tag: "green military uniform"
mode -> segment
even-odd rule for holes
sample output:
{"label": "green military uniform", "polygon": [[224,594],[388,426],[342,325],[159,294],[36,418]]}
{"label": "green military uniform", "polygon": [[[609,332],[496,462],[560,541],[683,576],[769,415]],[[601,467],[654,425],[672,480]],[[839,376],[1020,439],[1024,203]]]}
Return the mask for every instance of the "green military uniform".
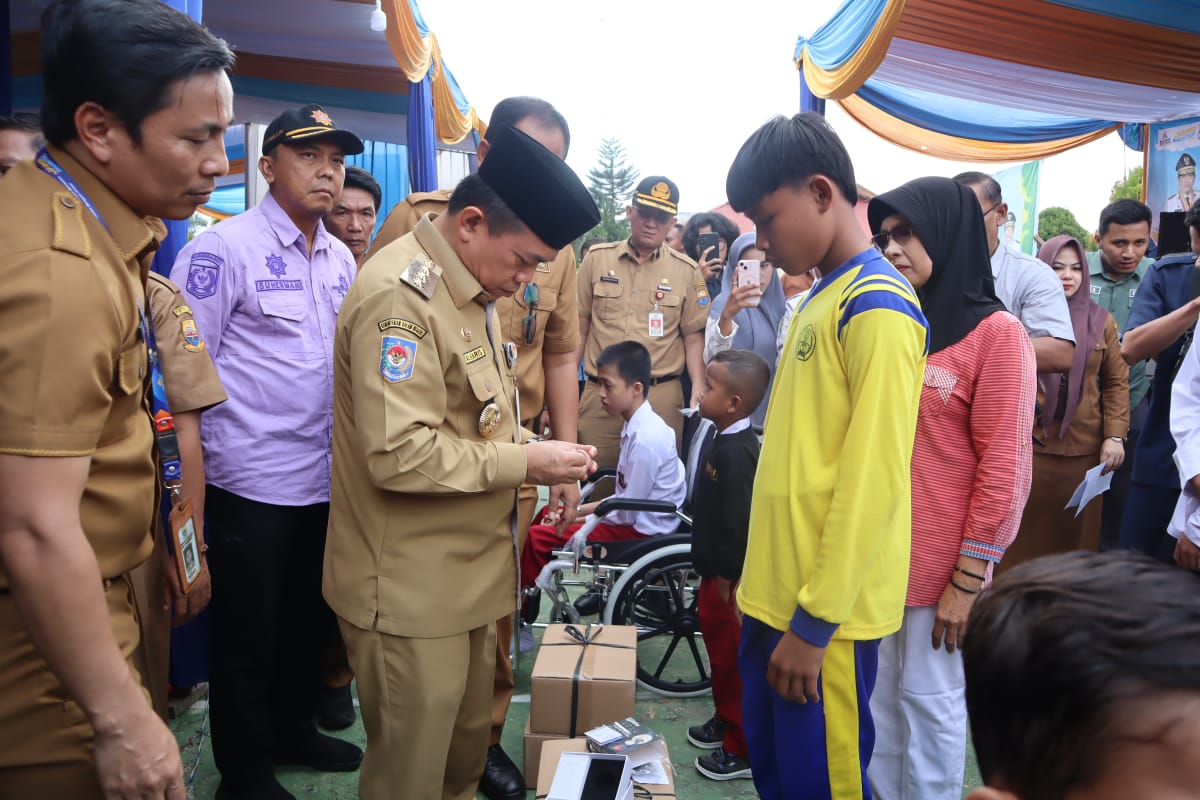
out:
{"label": "green military uniform", "polygon": [[[1104,270],[1100,251],[1094,251],[1087,254],[1090,282],[1091,299],[1111,313],[1117,325],[1119,334],[1123,336],[1128,321],[1129,313],[1138,289],[1147,269],[1154,263],[1151,259],[1143,258],[1134,271],[1118,280],[1113,280]],[[1129,368],[1130,409],[1136,409],[1149,391],[1150,381],[1146,374],[1146,362],[1142,361]]]}

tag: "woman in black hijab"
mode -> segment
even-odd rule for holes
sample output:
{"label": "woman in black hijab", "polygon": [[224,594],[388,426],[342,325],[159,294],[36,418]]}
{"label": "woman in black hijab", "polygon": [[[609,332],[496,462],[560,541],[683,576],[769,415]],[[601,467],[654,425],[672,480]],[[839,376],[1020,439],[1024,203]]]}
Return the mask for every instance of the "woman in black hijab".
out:
{"label": "woman in black hijab", "polygon": [[882,799],[907,796],[935,800],[961,798],[967,722],[960,645],[972,603],[1017,532],[1029,490],[1032,465],[1030,432],[1035,408],[1035,363],[1032,347],[1020,322],[1007,312],[995,293],[982,212],[973,191],[947,178],[921,178],[870,200],[868,214],[876,245],[917,291],[930,327],[930,350],[923,382],[912,462],[913,519],[911,560],[905,614],[900,631],[881,640],[876,689],[871,701],[878,742],[867,774]]}

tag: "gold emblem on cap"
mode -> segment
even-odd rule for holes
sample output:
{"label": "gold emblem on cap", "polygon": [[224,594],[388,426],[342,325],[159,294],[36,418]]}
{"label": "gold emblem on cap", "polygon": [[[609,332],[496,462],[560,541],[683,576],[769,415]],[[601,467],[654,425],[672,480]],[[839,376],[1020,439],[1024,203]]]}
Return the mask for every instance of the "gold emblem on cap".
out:
{"label": "gold emblem on cap", "polygon": [[332,127],[333,123],[331,118],[327,113],[320,109],[316,109],[311,114],[312,119],[322,125]]}
{"label": "gold emblem on cap", "polygon": [[499,407],[494,401],[490,401],[485,406],[481,412],[479,418],[478,427],[480,435],[487,438],[492,436],[499,430],[502,416],[502,413]]}
{"label": "gold emblem on cap", "polygon": [[651,189],[651,196],[656,199],[665,201],[669,201],[670,197],[670,188],[666,182],[660,181]]}
{"label": "gold emblem on cap", "polygon": [[464,340],[468,342],[472,341],[472,330],[464,326],[461,330],[461,334]]}

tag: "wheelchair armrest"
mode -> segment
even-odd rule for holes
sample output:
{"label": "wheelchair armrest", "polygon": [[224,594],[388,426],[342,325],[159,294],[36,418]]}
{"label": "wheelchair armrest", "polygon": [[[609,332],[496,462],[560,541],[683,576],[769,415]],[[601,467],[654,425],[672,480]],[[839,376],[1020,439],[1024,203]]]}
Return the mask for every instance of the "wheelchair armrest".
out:
{"label": "wheelchair armrest", "polygon": [[617,473],[616,468],[599,468],[595,472],[591,473],[581,486],[581,500],[587,500],[600,482],[606,480],[615,480]]}
{"label": "wheelchair armrest", "polygon": [[610,512],[620,510],[673,514],[678,510],[675,505],[667,501],[659,501],[644,499],[636,499],[616,497],[610,497],[600,502],[594,513],[598,517],[602,518]]}

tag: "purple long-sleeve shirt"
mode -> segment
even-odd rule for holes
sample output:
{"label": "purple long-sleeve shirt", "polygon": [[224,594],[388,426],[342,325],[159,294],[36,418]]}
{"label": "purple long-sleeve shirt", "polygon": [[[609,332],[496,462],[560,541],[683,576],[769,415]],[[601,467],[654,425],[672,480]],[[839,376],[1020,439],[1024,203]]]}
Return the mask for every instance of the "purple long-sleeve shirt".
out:
{"label": "purple long-sleeve shirt", "polygon": [[230,400],[206,412],[201,419],[207,482],[248,499],[277,505],[298,506],[327,502],[330,496],[333,350],[336,316],[357,269],[349,249],[319,225],[310,258],[304,235],[270,194],[259,205],[200,234],[181,251],[172,270],[171,279],[182,287]]}

